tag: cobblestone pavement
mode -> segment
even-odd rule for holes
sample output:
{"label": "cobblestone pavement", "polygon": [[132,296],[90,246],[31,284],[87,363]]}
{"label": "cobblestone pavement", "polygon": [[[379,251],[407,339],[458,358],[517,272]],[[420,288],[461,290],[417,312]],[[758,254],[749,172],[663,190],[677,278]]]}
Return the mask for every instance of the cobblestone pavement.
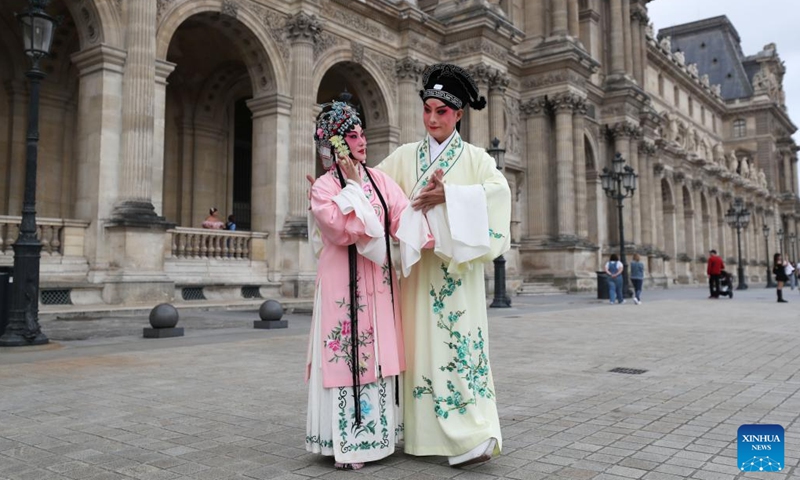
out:
{"label": "cobblestone pavement", "polygon": [[[503,454],[486,465],[452,470],[440,457],[412,457],[399,452],[358,472],[333,471],[330,460],[304,452],[306,390],[302,377],[310,315],[290,315],[288,330],[254,330],[250,323],[257,315],[252,311],[189,312],[180,320],[187,333],[183,338],[148,340],[140,338],[147,319],[140,316],[87,320],[48,320],[41,323],[54,343],[40,347],[0,350],[0,479],[152,479],[455,478],[473,480],[499,478],[528,479],[669,480],[673,479],[800,478],[798,414],[800,407],[800,294],[786,290],[790,304],[775,304],[774,291],[756,287],[729,300],[707,300],[704,289],[687,289],[645,292],[645,304],[610,306],[587,295],[514,298],[514,308],[490,311],[491,356],[505,441]],[[786,467],[782,473],[740,473],[736,467],[736,430],[744,423],[777,423],[786,427]],[[648,370],[640,375],[609,373],[615,366]]]}

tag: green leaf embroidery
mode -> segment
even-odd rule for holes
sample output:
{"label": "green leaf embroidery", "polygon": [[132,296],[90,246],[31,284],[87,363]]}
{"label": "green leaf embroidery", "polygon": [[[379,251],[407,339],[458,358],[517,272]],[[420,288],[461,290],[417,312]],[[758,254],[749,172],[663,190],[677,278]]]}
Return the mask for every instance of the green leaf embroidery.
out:
{"label": "green leaf embroidery", "polygon": [[482,330],[478,327],[475,339],[472,332],[461,333],[455,327],[465,310],[451,311],[445,316],[445,300],[452,295],[462,284],[461,279],[455,280],[449,275],[446,265],[442,263],[441,267],[444,283],[438,293],[432,284],[430,294],[433,299],[432,308],[434,314],[438,316],[437,327],[448,332],[451,341],[444,342],[455,355],[446,365],[439,367],[440,371],[446,371],[454,373],[467,382],[468,394],[458,391],[452,381],[448,380],[446,384],[448,396],[437,395],[431,379],[423,376],[424,385],[415,387],[411,395],[416,399],[421,399],[426,395],[430,395],[434,402],[435,415],[446,419],[453,410],[462,415],[466,413],[468,405],[475,405],[478,396],[489,399],[494,398],[494,393],[489,386],[489,368],[488,357],[485,352],[485,341],[482,334]]}

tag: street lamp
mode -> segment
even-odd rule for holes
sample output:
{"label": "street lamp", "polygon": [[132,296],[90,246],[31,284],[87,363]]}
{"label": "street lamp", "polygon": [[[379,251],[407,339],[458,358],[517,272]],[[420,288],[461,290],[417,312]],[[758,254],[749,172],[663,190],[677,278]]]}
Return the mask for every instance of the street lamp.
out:
{"label": "street lamp", "polygon": [[636,189],[638,175],[636,175],[633,168],[628,165],[626,165],[621,153],[617,152],[612,162],[612,169],[610,170],[606,167],[603,168],[603,172],[600,176],[603,189],[607,197],[617,201],[618,214],[620,249],[620,260],[623,266],[623,277],[624,293],[625,297],[630,297],[632,292],[629,286],[629,275],[626,262],[624,234],[623,209],[623,201],[625,198],[632,197]]}
{"label": "street lamp", "polygon": [[30,0],[28,9],[17,15],[23,30],[24,51],[32,59],[32,68],[25,74],[30,82],[30,90],[26,153],[26,168],[22,217],[18,238],[14,244],[13,280],[10,311],[8,324],[0,340],[0,346],[21,346],[46,344],[50,341],[41,330],[38,321],[39,277],[41,250],[41,243],[38,239],[35,215],[35,205],[37,170],[39,98],[40,84],[45,75],[39,68],[41,58],[48,55],[51,47],[56,20],[44,11],[50,0]]}
{"label": "street lamp", "polygon": [[783,256],[783,246],[784,232],[782,228],[782,227],[776,232],[779,243],[779,251],[781,255],[782,258]]}
{"label": "street lamp", "polygon": [[763,225],[762,232],[765,238],[765,255],[767,265],[766,268],[766,273],[767,283],[766,288],[773,288],[777,286],[773,281],[771,272],[770,268],[769,255],[769,245],[768,247],[770,227],[766,225]]}
{"label": "street lamp", "polygon": [[[511,300],[506,291],[506,280],[505,267],[506,261],[502,254],[493,260],[494,268],[494,296],[490,308],[507,308],[511,307]],[[504,159],[505,149],[499,147],[500,141],[495,137],[491,142],[491,147],[486,151],[495,159],[498,170],[503,171],[504,167]]]}
{"label": "street lamp", "polygon": [[750,219],[750,213],[745,206],[741,198],[736,198],[733,204],[728,210],[725,215],[725,221],[730,227],[735,229],[737,234],[738,256],[737,272],[738,280],[737,290],[746,290],[748,287],[744,275],[744,267],[742,259],[741,238],[741,230],[748,226]]}

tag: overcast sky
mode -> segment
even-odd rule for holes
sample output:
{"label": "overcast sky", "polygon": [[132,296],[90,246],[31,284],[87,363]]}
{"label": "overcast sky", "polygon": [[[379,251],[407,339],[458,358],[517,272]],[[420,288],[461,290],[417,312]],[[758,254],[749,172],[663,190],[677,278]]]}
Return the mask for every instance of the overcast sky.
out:
{"label": "overcast sky", "polygon": [[[762,50],[765,45],[775,42],[780,58],[785,62],[786,72],[783,83],[789,115],[796,126],[800,127],[800,23],[800,1],[796,0],[655,0],[648,4],[649,16],[657,31],[662,28],[721,15],[727,15],[739,34],[742,44],[742,49],[745,55],[753,55]],[[800,133],[794,133],[793,138],[800,144]]]}

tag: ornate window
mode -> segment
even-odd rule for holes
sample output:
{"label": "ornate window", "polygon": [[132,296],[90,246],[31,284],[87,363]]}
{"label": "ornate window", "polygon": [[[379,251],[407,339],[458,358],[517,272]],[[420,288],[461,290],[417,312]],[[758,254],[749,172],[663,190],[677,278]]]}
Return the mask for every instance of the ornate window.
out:
{"label": "ornate window", "polygon": [[742,138],[746,136],[747,132],[746,123],[746,119],[738,119],[733,122],[733,138]]}

